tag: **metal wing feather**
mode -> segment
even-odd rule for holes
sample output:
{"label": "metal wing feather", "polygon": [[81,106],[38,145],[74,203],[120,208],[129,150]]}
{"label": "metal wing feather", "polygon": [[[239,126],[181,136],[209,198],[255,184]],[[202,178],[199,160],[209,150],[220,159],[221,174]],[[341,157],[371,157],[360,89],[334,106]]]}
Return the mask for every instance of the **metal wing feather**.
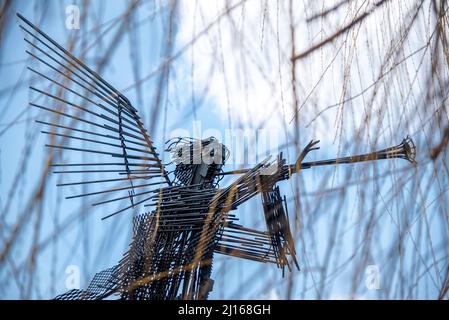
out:
{"label": "metal wing feather", "polygon": [[[58,186],[83,187],[82,191],[66,198],[93,197],[102,197],[93,204],[98,205],[128,199],[132,203],[107,216],[118,213],[145,202],[154,195],[153,191],[171,183],[163,164],[136,110],[127,98],[99,75],[20,14],[16,14],[23,23],[20,27],[25,33],[25,40],[31,47],[26,51],[45,71],[30,67],[27,68],[51,86],[41,90],[31,85],[31,89],[48,102],[44,103],[30,102],[31,106],[47,111],[53,117],[48,121],[36,121],[50,128],[41,132],[50,136],[52,142],[47,147],[62,150],[69,150],[82,155],[80,162],[52,163],[56,173],[71,176],[82,174],[89,178],[61,182]],[[52,86],[57,89],[55,94],[49,91]],[[92,187],[87,193],[86,186]],[[72,160],[77,155],[71,155]]]}

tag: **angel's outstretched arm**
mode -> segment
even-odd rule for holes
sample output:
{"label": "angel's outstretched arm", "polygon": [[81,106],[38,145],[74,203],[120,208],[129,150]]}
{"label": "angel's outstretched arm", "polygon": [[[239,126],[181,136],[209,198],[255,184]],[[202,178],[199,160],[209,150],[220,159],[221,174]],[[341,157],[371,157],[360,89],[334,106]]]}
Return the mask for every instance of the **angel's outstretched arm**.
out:
{"label": "angel's outstretched arm", "polygon": [[[281,169],[281,174],[277,174],[279,180],[284,180],[290,178],[293,173],[297,173],[302,169],[307,169],[318,166],[355,163],[369,161],[373,161],[385,159],[393,159],[395,158],[404,159],[416,165],[416,148],[412,139],[408,135],[401,143],[395,146],[387,148],[377,151],[365,154],[331,159],[309,162],[305,162],[303,161],[309,152],[320,148],[315,146],[320,142],[312,140],[303,150],[294,164],[287,165],[283,165]],[[243,174],[248,172],[252,169],[242,169],[225,172],[221,175],[230,175]]]}

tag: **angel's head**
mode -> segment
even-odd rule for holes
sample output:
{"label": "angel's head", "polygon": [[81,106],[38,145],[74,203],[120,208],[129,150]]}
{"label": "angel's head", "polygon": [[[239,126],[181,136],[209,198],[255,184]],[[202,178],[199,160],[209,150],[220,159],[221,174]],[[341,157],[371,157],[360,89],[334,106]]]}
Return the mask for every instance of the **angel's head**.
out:
{"label": "angel's head", "polygon": [[229,150],[214,137],[205,138],[201,140],[192,138],[181,137],[168,140],[166,151],[170,152],[171,158],[171,163],[177,165],[173,172],[179,183],[183,185],[199,184],[214,185],[217,176],[225,162],[229,156]]}

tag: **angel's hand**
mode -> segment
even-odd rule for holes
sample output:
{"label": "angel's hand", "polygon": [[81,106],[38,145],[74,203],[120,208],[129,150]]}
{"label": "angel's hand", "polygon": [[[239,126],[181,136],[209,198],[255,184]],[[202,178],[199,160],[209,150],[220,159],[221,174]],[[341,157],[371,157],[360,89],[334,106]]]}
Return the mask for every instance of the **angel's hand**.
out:
{"label": "angel's hand", "polygon": [[317,140],[318,141],[311,140],[308,144],[303,150],[297,159],[295,163],[295,171],[299,171],[301,166],[301,164],[304,159],[310,151],[316,150],[320,148],[315,146],[321,141]]}

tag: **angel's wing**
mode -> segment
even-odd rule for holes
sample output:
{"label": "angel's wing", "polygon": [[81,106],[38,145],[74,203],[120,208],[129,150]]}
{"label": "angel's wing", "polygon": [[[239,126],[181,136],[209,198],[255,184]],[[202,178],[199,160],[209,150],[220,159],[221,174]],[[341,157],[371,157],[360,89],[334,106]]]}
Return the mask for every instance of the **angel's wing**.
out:
{"label": "angel's wing", "polygon": [[[35,59],[37,66],[27,68],[40,77],[39,88],[31,86],[31,90],[38,93],[38,99],[30,103],[31,106],[47,111],[48,121],[37,120],[48,128],[42,132],[49,135],[51,141],[46,147],[71,151],[69,162],[52,163],[56,173],[64,174],[64,181],[58,185],[81,190],[66,198],[96,197],[92,204],[97,205],[119,201],[119,209],[110,215],[118,213],[142,203],[154,196],[154,192],[165,185],[172,185],[149,135],[145,129],[136,110],[125,96],[63,47],[21,15],[17,14],[21,21],[20,27],[25,33],[25,40],[31,48],[25,52]],[[66,180],[65,176],[74,178]]]}

